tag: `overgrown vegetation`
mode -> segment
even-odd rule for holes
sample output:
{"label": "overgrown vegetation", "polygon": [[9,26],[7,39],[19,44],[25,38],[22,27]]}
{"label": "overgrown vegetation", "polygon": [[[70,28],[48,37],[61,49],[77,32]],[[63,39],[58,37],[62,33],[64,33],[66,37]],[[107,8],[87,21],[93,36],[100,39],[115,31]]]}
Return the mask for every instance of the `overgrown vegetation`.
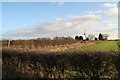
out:
{"label": "overgrown vegetation", "polygon": [[101,78],[107,78],[112,79],[119,78],[120,80],[120,54],[116,52],[113,51],[109,52],[71,52],[62,52],[50,53],[46,53],[38,51],[23,51],[7,49],[3,49],[3,78],[53,78],[57,79],[62,78],[66,79],[71,78],[79,78],[83,79],[83,78],[95,80],[99,80]]}
{"label": "overgrown vegetation", "polygon": [[48,38],[43,38],[39,39],[41,38],[37,39],[25,40],[10,40],[12,41],[7,40],[3,40],[2,42],[2,46],[5,47],[21,48],[28,49],[34,49],[47,47],[52,46],[67,45],[72,44],[78,42],[78,41],[73,39],[69,37],[65,37],[59,38],[59,37],[52,40]]}
{"label": "overgrown vegetation", "polygon": [[[3,74],[2,72],[3,78],[3,79],[10,78],[22,78],[20,79],[27,78],[38,78],[36,79],[43,78],[63,79],[75,79],[73,78],[79,79],[77,78],[83,79],[98,80],[107,78],[108,79],[120,79],[120,62],[119,43],[120,45],[119,41],[79,41],[72,39],[60,39],[56,38],[52,40],[50,39],[46,39],[26,40],[12,40],[12,41],[9,47],[7,43],[3,41],[2,58],[2,66]],[[60,45],[64,45],[61,47],[66,48],[68,49],[64,51],[59,50],[54,52],[55,51],[50,51],[50,53],[48,49],[50,48],[45,48],[46,47],[52,46],[56,46],[59,48]],[[40,50],[40,48],[44,48],[45,49],[45,51]],[[74,45],[69,45],[72,44]]]}

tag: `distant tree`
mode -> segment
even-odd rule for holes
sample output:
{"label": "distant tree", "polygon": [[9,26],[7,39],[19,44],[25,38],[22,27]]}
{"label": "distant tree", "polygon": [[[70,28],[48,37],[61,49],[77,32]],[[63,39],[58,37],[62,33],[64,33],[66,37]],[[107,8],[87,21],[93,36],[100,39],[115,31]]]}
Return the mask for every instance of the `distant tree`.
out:
{"label": "distant tree", "polygon": [[58,36],[54,37],[53,41],[54,40],[63,40],[65,38],[63,37],[56,37]]}
{"label": "distant tree", "polygon": [[91,40],[92,40],[96,37],[94,35],[90,34],[89,36],[88,34],[88,39]]}
{"label": "distant tree", "polygon": [[75,36],[75,39],[78,40],[83,40],[83,37],[81,36]]}
{"label": "distant tree", "polygon": [[103,38],[103,40],[107,40],[109,36],[108,34],[102,34]]}
{"label": "distant tree", "polygon": [[40,40],[42,38],[36,38],[36,40]]}
{"label": "distant tree", "polygon": [[65,37],[61,37],[62,40],[73,40],[73,38],[69,36]]}
{"label": "distant tree", "polygon": [[75,39],[78,40],[78,36],[75,36]]}
{"label": "distant tree", "polygon": [[99,40],[103,40],[103,37],[101,33],[100,33],[98,37]]}
{"label": "distant tree", "polygon": [[87,41],[90,39],[87,37],[86,40]]}
{"label": "distant tree", "polygon": [[73,40],[74,39],[70,36],[65,37],[69,40]]}
{"label": "distant tree", "polygon": [[81,36],[79,36],[79,40],[83,40],[83,37]]}
{"label": "distant tree", "polygon": [[65,37],[63,36],[61,37],[54,37],[53,40],[73,40],[73,38],[69,36]]}
{"label": "distant tree", "polygon": [[60,38],[56,36],[56,37],[53,38],[53,40],[58,40]]}
{"label": "distant tree", "polygon": [[98,40],[95,36],[95,39],[93,40]]}

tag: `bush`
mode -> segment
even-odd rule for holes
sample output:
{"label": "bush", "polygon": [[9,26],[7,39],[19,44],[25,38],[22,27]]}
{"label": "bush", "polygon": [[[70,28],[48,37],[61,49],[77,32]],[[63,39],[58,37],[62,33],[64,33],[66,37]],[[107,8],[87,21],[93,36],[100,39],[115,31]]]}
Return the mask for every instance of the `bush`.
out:
{"label": "bush", "polygon": [[[53,78],[57,79],[64,78],[88,78],[95,80],[99,80],[101,78],[118,78],[120,79],[119,75],[120,73],[120,66],[119,61],[120,63],[120,57],[119,53],[115,52],[64,52],[46,53],[38,51],[23,51],[7,49],[3,49],[3,78],[12,78],[10,77],[17,78]],[[8,71],[9,69],[9,73]],[[17,73],[19,74],[16,74]]]}
{"label": "bush", "polygon": [[[27,40],[12,40],[10,43],[10,47],[11,47],[15,48],[13,47],[18,48],[31,49],[43,48],[45,47],[54,46],[65,45],[69,44],[67,45],[75,43],[78,41],[71,38],[67,38],[57,39],[52,40],[48,38],[43,38],[45,39],[41,38],[41,39],[37,39]],[[3,48],[4,47],[8,47],[8,40],[3,40],[2,43]]]}

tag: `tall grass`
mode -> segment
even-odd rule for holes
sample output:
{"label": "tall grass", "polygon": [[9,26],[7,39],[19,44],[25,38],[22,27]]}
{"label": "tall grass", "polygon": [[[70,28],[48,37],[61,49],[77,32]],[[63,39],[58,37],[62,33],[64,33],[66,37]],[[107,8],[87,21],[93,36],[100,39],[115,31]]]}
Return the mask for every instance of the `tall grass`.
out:
{"label": "tall grass", "polygon": [[100,78],[104,78],[113,79],[117,78],[120,79],[120,54],[117,52],[94,52],[64,52],[46,53],[38,51],[27,51],[29,52],[19,50],[9,49],[4,49],[2,50],[3,56],[3,78],[46,78],[63,79],[76,78],[87,79],[96,80],[100,80]]}
{"label": "tall grass", "polygon": [[[26,48],[30,49],[34,49],[47,47],[54,46],[65,45],[69,44],[67,45],[75,43],[78,41],[71,38],[56,39],[50,40],[52,39],[46,38],[42,39],[44,38],[38,39],[37,39],[25,40],[14,40],[10,41],[10,43],[9,47],[21,48],[25,48],[28,49]],[[8,47],[9,40],[3,40],[2,43],[2,47]]]}

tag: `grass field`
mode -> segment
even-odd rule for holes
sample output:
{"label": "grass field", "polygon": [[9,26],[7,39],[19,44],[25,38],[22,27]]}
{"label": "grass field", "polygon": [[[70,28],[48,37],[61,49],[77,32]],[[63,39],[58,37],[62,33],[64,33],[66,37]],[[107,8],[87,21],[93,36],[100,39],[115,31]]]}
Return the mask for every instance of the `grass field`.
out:
{"label": "grass field", "polygon": [[[97,41],[93,42],[91,41],[89,42],[90,41],[83,43],[78,43],[70,45],[66,45],[67,48],[68,47],[67,51],[109,51],[107,52],[112,51],[116,51],[120,50],[120,48],[118,46],[118,41]],[[63,50],[65,47],[63,46],[62,46]]]}
{"label": "grass field", "polygon": [[103,42],[99,42],[94,45],[90,46],[86,46],[79,49],[81,50],[86,51],[118,51],[119,48],[117,43],[119,42],[117,41],[101,41]]}

